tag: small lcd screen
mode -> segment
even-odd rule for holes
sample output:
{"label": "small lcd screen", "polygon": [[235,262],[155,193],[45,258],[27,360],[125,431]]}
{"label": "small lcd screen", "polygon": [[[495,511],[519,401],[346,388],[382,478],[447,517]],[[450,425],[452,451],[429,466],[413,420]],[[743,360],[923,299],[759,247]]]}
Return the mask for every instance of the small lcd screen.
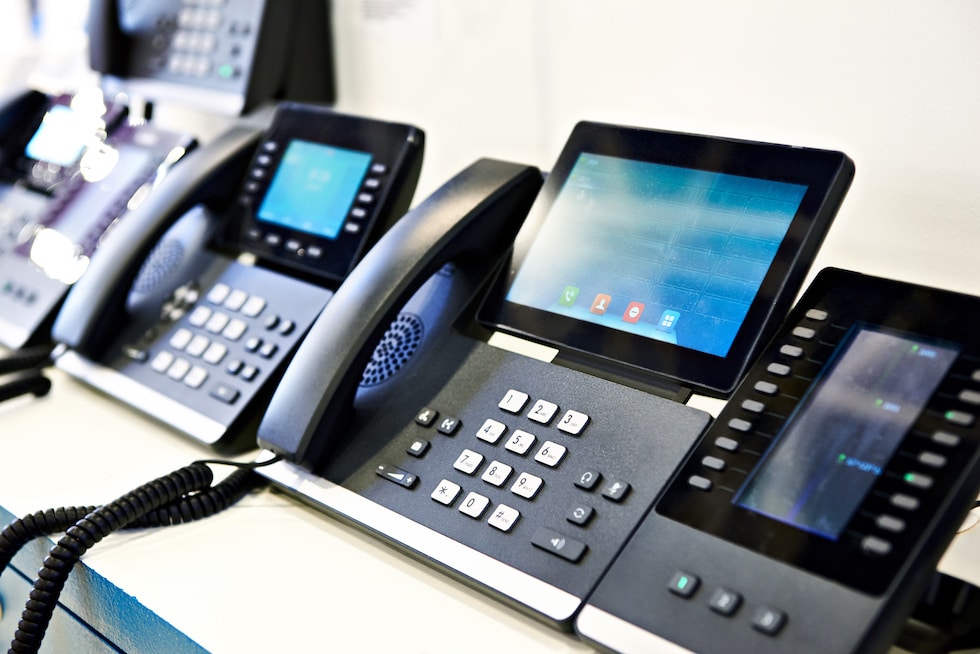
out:
{"label": "small lcd screen", "polygon": [[65,167],[71,166],[79,159],[86,144],[93,135],[90,125],[68,106],[54,105],[46,112],[41,124],[26,146],[25,151],[26,156],[32,159]]}
{"label": "small lcd screen", "polygon": [[806,192],[805,185],[686,168],[584,152],[579,155],[506,295],[507,301],[721,357],[726,357]]}
{"label": "small lcd screen", "polygon": [[289,144],[257,213],[259,219],[279,226],[334,240],[340,232],[369,167],[372,157],[369,153],[345,149],[302,140],[293,140]]}
{"label": "small lcd screen", "polygon": [[958,347],[865,326],[855,328],[799,405],[764,458],[733,499],[737,505],[832,540],[837,539],[957,358]]}

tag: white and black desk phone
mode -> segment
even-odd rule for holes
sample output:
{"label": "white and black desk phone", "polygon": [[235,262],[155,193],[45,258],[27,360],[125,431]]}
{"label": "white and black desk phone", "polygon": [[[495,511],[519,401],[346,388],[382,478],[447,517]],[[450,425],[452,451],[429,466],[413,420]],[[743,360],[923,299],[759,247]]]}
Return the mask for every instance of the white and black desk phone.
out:
{"label": "white and black desk phone", "polygon": [[[500,256],[469,234],[451,233],[455,180],[404,218],[362,261],[319,316],[289,366],[258,429],[259,445],[286,460],[260,470],[274,483],[324,511],[374,533],[395,546],[551,624],[566,628],[711,419],[708,414],[677,402],[693,390],[727,396],[788,309],[851,181],[853,164],[841,153],[581,122],[575,128],[520,231],[515,248],[487,289],[490,264]],[[487,344],[489,328],[560,348],[557,365],[527,358]],[[448,234],[438,241],[396,237],[417,218]],[[498,219],[518,223],[513,208]]]}
{"label": "white and black desk phone", "polygon": [[891,646],[980,490],[980,346],[974,326],[980,314],[980,298],[832,269],[822,270],[720,415],[688,456],[577,619],[577,630],[590,642],[620,651],[773,652],[884,652]]}
{"label": "white and black desk phone", "polygon": [[421,168],[424,134],[412,126],[338,114],[324,107],[282,102],[264,133],[252,125],[239,124],[208,145],[191,154],[138,209],[109,234],[87,273],[70,293],[52,328],[57,366],[199,441],[220,447],[238,445],[243,429],[260,410],[289,356],[344,277],[381,234],[408,208]]}
{"label": "white and black desk phone", "polygon": [[49,96],[32,90],[11,98],[0,109],[4,123],[0,160],[0,345],[15,349],[46,340],[55,314],[69,288],[85,271],[88,263],[106,231],[166,175],[171,166],[195,145],[191,137],[145,124],[129,124],[126,107],[105,100],[97,89],[86,89],[73,95]]}

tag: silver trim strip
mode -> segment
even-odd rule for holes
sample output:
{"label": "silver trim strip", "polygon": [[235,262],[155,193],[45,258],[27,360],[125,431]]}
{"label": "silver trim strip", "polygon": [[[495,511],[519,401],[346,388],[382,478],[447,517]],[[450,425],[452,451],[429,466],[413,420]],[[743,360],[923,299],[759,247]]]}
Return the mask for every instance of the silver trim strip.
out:
{"label": "silver trim strip", "polygon": [[187,85],[166,80],[157,80],[149,78],[135,78],[123,80],[116,78],[104,78],[103,85],[108,92],[123,92],[157,100],[169,100],[183,103],[196,109],[234,116],[241,114],[245,104],[244,92],[221,91],[203,86]]}
{"label": "silver trim strip", "polygon": [[544,582],[445,536],[291,463],[280,462],[256,470],[271,481],[395,542],[473,582],[498,593],[557,623],[568,622],[581,606],[581,600],[569,593]]}
{"label": "silver trim strip", "polygon": [[576,619],[576,631],[587,640],[624,654],[657,652],[667,654],[695,654],[691,651],[628,622],[590,605],[586,605]]}
{"label": "silver trim strip", "polygon": [[95,363],[69,350],[56,359],[55,363],[58,368],[102,391],[175,428],[196,439],[210,445],[215,443],[226,434],[226,427],[220,423],[179,403],[171,398],[139,383],[113,369]]}

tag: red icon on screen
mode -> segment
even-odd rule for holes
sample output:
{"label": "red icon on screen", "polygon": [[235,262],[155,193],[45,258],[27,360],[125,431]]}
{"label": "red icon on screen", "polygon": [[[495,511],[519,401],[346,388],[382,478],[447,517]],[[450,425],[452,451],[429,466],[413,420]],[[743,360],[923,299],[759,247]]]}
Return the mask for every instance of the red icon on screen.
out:
{"label": "red icon on screen", "polygon": [[631,302],[627,307],[627,308],[623,315],[623,320],[627,322],[634,323],[638,322],[644,310],[645,306],[643,303],[637,302]]}

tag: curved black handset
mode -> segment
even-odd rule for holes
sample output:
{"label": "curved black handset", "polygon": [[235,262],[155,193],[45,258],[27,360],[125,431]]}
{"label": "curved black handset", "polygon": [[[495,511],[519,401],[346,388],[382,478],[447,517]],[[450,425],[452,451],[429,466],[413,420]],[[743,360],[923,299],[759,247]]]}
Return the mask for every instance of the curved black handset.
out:
{"label": "curved black handset", "polygon": [[260,127],[240,123],[231,128],[206,147],[198,149],[186,157],[141,204],[107,234],[97,257],[93,257],[86,273],[72,288],[52,328],[53,339],[86,356],[98,356],[117,334],[115,327],[124,316],[127,297],[132,283],[150,251],[175,219],[198,204],[212,202],[222,205],[228,203],[228,189],[236,187],[250,160],[261,133]]}
{"label": "curved black handset", "polygon": [[465,169],[397,223],[358,264],[332,298],[311,329],[281,381],[257,432],[259,445],[293,461],[308,464],[315,462],[330,450],[352,408],[353,398],[364,368],[375,345],[399,309],[429,276],[450,260],[468,263],[486,259],[490,264],[507,249],[542,183],[537,168],[483,158]]}
{"label": "curved black handset", "polygon": [[132,39],[122,31],[117,0],[91,0],[88,19],[89,49],[89,63],[92,70],[110,74],[121,74],[129,57]]}

